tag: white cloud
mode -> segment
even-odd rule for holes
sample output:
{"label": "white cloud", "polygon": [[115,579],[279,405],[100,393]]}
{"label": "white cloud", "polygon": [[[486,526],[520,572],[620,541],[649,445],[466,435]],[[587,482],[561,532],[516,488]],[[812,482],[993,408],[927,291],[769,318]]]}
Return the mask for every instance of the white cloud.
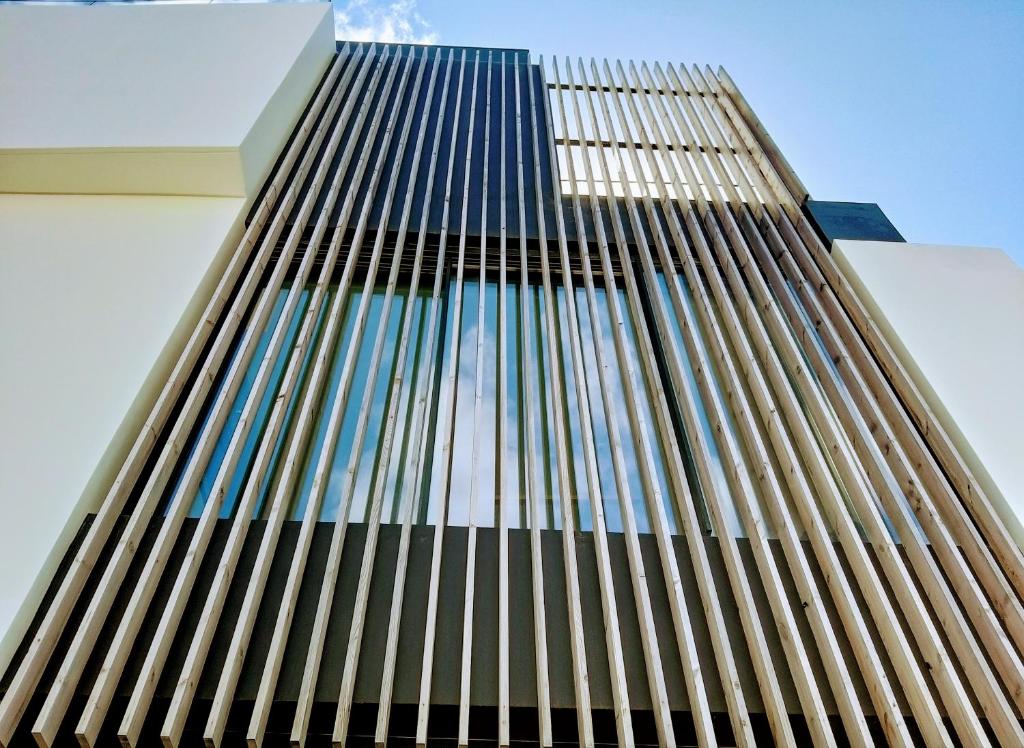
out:
{"label": "white cloud", "polygon": [[430,25],[416,10],[416,0],[394,0],[390,2],[378,3],[371,0],[334,0],[335,38],[354,41],[375,41],[387,43],[409,43],[432,44],[437,43],[439,36]]}
{"label": "white cloud", "polygon": [[[385,43],[403,43],[436,44],[440,37],[429,22],[416,11],[417,0],[394,0],[381,2],[377,0],[332,0],[335,24],[335,38],[350,41],[373,41]],[[271,3],[316,3],[324,0],[0,0],[0,5],[25,3],[52,4],[75,3],[83,4],[126,3],[154,3],[161,4],[266,2]]]}

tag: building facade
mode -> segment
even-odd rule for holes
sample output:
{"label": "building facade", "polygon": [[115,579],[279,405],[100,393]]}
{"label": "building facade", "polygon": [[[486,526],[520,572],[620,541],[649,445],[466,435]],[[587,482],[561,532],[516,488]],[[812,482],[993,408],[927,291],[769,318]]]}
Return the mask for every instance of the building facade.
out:
{"label": "building facade", "polygon": [[[535,60],[524,50],[340,42],[311,65],[309,96],[293,102],[262,180],[253,180],[237,225],[190,321],[95,501],[80,510],[16,641],[0,686],[0,744],[167,745],[303,744],[1024,745],[1024,565],[1010,473],[974,434],[930,329],[943,313],[885,290],[892,258],[919,251],[919,269],[943,250],[907,244],[875,205],[814,202],[725,70],[670,64]],[[936,285],[990,282],[983,266],[1000,261],[974,249],[979,279],[935,276]]]}

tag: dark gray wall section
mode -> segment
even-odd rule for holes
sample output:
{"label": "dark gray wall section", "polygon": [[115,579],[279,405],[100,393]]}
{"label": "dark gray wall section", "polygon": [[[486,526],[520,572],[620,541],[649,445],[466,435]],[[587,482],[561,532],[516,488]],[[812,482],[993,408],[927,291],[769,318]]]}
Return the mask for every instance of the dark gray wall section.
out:
{"label": "dark gray wall section", "polygon": [[[380,526],[355,692],[355,703],[371,705],[378,699],[387,634],[391,625],[401,626],[393,704],[397,710],[417,702],[435,527],[419,525],[411,528],[409,563],[400,622],[390,616],[401,533],[400,525]],[[451,527],[444,529],[431,702],[441,709],[458,705],[468,528]],[[510,677],[512,707],[536,708],[536,676],[530,531],[509,529]],[[485,710],[497,704],[498,532],[490,527],[478,529],[471,704]],[[561,531],[544,530],[541,536],[551,707],[571,710],[575,703]],[[348,656],[348,637],[366,538],[366,524],[348,525],[315,698],[321,710],[333,710]],[[315,530],[275,698],[286,709],[298,696],[334,525],[320,522]],[[599,582],[592,533],[576,533],[575,537],[592,703],[594,710],[611,712],[612,702]],[[256,694],[298,534],[299,522],[286,522],[282,531],[236,693],[239,712],[246,712]],[[611,533],[608,542],[631,708],[646,713],[651,706],[633,587],[622,534]],[[642,534],[640,541],[671,708],[683,714],[690,711],[655,537]],[[190,723],[203,718],[209,706],[266,524],[253,521],[202,676]],[[219,520],[157,689],[158,704],[170,697],[208,593],[231,521]],[[756,716],[764,710],[717,538],[702,536],[740,677],[751,712]],[[726,708],[704,612],[684,536],[672,539],[712,712],[724,715]],[[738,539],[740,551],[786,702],[793,715],[802,712],[748,540]],[[164,574],[119,688],[123,699],[134,682],[174,580],[174,573]],[[84,696],[91,686],[133,585],[126,583],[99,639],[80,686]],[[770,541],[793,610],[802,608],[780,544]],[[138,578],[162,520],[156,518],[146,533],[128,577]],[[820,684],[827,680],[804,615],[797,622]],[[188,519],[167,566],[174,571],[181,563],[197,521]],[[73,632],[105,563],[102,559],[66,629]],[[850,663],[855,662],[835,610],[826,594],[826,608]],[[874,713],[864,685],[852,664],[855,687],[868,715]],[[52,672],[70,641],[65,635],[50,663]],[[24,645],[0,684],[2,690],[23,655]],[[804,546],[821,589],[826,588],[808,547]],[[827,710],[835,714],[835,700],[827,690],[823,694]],[[42,610],[62,577],[58,572]],[[74,557],[73,544],[62,568]]]}
{"label": "dark gray wall section", "polygon": [[832,241],[838,239],[889,241],[896,242],[905,242],[903,238],[878,205],[874,203],[840,202],[807,200],[804,205],[804,209],[811,223],[827,247],[831,247]]}

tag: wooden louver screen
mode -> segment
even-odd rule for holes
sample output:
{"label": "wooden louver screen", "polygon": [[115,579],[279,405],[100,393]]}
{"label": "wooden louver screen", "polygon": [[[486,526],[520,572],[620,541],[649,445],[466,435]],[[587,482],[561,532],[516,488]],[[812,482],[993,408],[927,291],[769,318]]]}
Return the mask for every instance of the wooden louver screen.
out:
{"label": "wooden louver screen", "polygon": [[[736,663],[749,661],[772,737],[778,745],[797,745],[783,683],[791,683],[813,744],[1023,745],[1024,561],[1001,519],[800,210],[805,192],[723,70],[598,61],[532,66],[518,52],[351,44],[342,48],[309,106],[191,338],[8,680],[0,705],[0,745],[27,731],[43,746],[69,733],[92,746],[108,731],[137,746],[153,723],[166,744],[182,743],[218,626],[232,633],[201,730],[208,743],[222,743],[284,526],[299,525],[244,737],[265,740],[301,589],[309,584],[317,601],[289,733],[295,743],[308,737],[350,525],[366,523],[330,736],[336,745],[347,740],[358,677],[369,656],[382,662],[374,739],[381,745],[395,729],[391,716],[413,529],[433,523],[415,724],[406,727],[421,746],[429,737],[445,527],[466,525],[457,735],[461,746],[469,742],[474,642],[473,608],[481,587],[497,587],[497,737],[508,746],[511,732],[510,657],[520,612],[509,609],[509,531],[528,530],[537,737],[553,743],[547,579],[563,583],[578,741],[595,743],[588,645],[578,563],[581,532],[593,543],[606,670],[618,743],[633,744],[635,691],[618,622],[625,607],[640,627],[644,680],[659,744],[680,739],[664,662],[681,665],[691,728],[699,745],[755,745],[751,700]],[[401,526],[385,645],[367,655],[363,646],[381,526]],[[189,605],[202,607],[168,703],[154,698]],[[221,620],[255,516],[265,523],[235,622]],[[328,505],[335,506],[323,575],[306,574],[314,535]],[[480,516],[497,531],[496,577],[476,573]],[[630,594],[616,585],[611,536],[624,544]],[[547,530],[560,530],[561,557],[555,569],[540,549]],[[192,589],[204,563],[216,568],[206,597],[195,601]],[[720,682],[728,727],[715,720],[708,681]],[[662,580],[671,621],[660,620],[649,580]],[[703,538],[717,537],[725,573],[715,573]],[[697,618],[710,634],[710,668],[694,634]],[[196,521],[184,554],[174,553],[190,513]],[[681,564],[696,578],[697,601],[683,591]],[[738,617],[744,651],[729,636],[728,617]],[[217,522],[230,524],[225,542],[210,550]],[[155,521],[160,527],[141,560],[140,541]],[[160,607],[152,608],[161,580],[173,580]],[[499,414],[484,438],[485,411]]]}

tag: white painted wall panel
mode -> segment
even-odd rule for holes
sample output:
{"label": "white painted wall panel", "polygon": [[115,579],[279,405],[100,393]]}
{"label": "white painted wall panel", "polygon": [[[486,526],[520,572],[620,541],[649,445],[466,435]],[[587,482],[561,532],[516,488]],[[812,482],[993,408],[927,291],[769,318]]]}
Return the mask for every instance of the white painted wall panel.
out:
{"label": "white painted wall panel", "polygon": [[0,634],[0,670],[4,666],[26,627],[53,571],[84,518],[101,501],[211,293],[244,218],[244,199],[135,196],[56,196],[0,195],[0,486]]}
{"label": "white painted wall panel", "polygon": [[1020,545],[1024,545],[1024,286],[1024,271],[1000,250],[972,247],[837,240],[832,251],[844,274],[858,290],[868,309],[989,495]]}
{"label": "white painted wall panel", "polygon": [[0,7],[0,194],[0,202],[0,538],[0,670],[5,668],[62,556],[86,514],[97,509],[242,233],[244,217],[335,52],[330,5],[6,6]]}
{"label": "white painted wall panel", "polygon": [[0,6],[0,192],[195,194],[243,196],[258,188],[334,51],[332,15],[328,4],[270,5],[190,5]]}

